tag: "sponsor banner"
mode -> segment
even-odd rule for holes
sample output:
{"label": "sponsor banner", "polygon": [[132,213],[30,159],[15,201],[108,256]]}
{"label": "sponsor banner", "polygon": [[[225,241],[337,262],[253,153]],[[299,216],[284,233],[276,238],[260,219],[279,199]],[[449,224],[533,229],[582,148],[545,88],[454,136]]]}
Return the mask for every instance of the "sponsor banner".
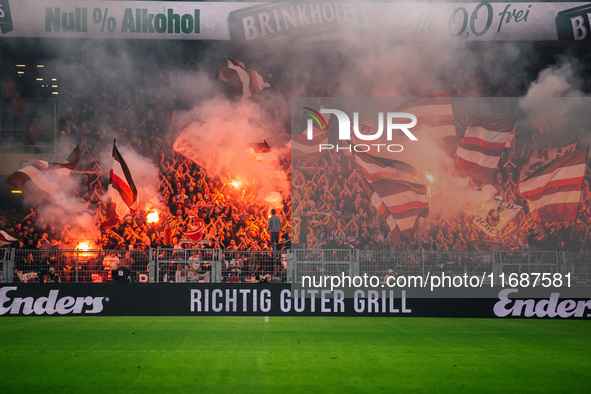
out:
{"label": "sponsor banner", "polygon": [[375,289],[365,288],[341,290],[337,289],[295,289],[286,284],[103,284],[68,284],[62,285],[21,284],[0,286],[0,316],[233,316],[350,316],[415,317],[526,318],[591,319],[591,299],[588,289],[582,288],[523,289],[509,288],[479,289],[456,289],[443,297],[435,292],[427,293],[418,289]]}
{"label": "sponsor banner", "polygon": [[10,9],[9,0],[0,0],[0,34],[7,34],[13,30],[12,18]]}
{"label": "sponsor banner", "polygon": [[299,37],[327,39],[341,37],[344,30],[353,34],[368,33],[393,40],[416,40],[549,41],[578,41],[591,39],[589,19],[591,2],[461,2],[455,3],[427,2],[423,3],[289,2],[187,2],[105,1],[47,0],[42,2],[30,0],[0,0],[0,34],[13,37],[80,38],[232,40],[250,41],[288,37]]}
{"label": "sponsor banner", "polygon": [[586,4],[581,6],[566,9],[558,13],[555,22],[558,36],[558,40],[570,41],[591,40],[590,28],[591,8],[591,4]]}
{"label": "sponsor banner", "polygon": [[453,38],[472,41],[543,41],[591,39],[588,34],[589,19],[580,2],[484,2],[448,3],[397,3],[393,4],[367,3],[364,7],[364,17],[372,23],[365,23],[368,29],[373,29],[375,33],[382,33],[395,40],[447,40]]}
{"label": "sponsor banner", "polygon": [[357,30],[361,33],[362,21],[362,13],[361,5],[351,2],[328,2],[292,3],[287,2],[283,3],[264,3],[254,6],[232,11],[229,16],[228,21],[232,40],[249,41],[260,39],[274,39],[289,36],[320,36],[324,39],[331,38],[331,34],[338,34],[343,30]]}
{"label": "sponsor banner", "polygon": [[2,7],[0,17],[10,2],[11,30],[4,29],[6,17],[0,19],[3,35],[18,37],[69,38],[160,39],[228,40],[230,36],[227,19],[230,12],[259,3],[211,2],[162,2],[140,1],[90,1],[82,2],[74,0],[48,0],[41,2],[30,0],[0,0]]}

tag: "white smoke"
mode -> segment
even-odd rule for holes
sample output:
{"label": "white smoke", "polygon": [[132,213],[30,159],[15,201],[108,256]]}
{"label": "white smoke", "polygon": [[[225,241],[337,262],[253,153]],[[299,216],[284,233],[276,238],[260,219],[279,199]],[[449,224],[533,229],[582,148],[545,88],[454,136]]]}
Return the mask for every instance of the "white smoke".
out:
{"label": "white smoke", "polygon": [[[160,206],[162,199],[157,192],[159,151],[144,158],[128,136],[122,136],[114,120],[108,116],[117,99],[144,95],[149,103],[175,109],[173,119],[166,124],[168,141],[172,142],[189,124],[204,142],[198,149],[210,176],[219,176],[225,183],[239,178],[257,191],[257,201],[267,204],[278,201],[277,195],[289,197],[289,183],[279,174],[283,171],[273,156],[285,153],[288,146],[282,120],[289,107],[285,99],[302,96],[323,96],[329,87],[331,95],[349,97],[416,97],[445,92],[466,96],[501,95],[526,79],[528,71],[538,59],[535,46],[528,44],[467,42],[459,40],[395,41],[382,34],[361,35],[344,31],[337,40],[333,34],[330,41],[301,41],[297,38],[247,45],[220,42],[199,46],[196,51],[204,61],[203,67],[178,67],[179,59],[186,57],[182,47],[152,39],[149,46],[126,41],[84,42],[63,40],[44,43],[57,55],[46,67],[66,77],[62,85],[64,96],[69,92],[88,92],[88,102],[98,114],[103,114],[96,126],[86,137],[100,156],[102,168],[108,173],[111,163],[112,138],[117,138],[118,145],[140,191],[140,203]],[[546,142],[564,141],[565,134],[590,138],[580,113],[586,113],[582,90],[583,77],[578,63],[565,60],[558,65],[543,70],[527,91],[527,98],[554,97],[570,97],[547,105],[522,103],[521,108],[530,122],[543,131],[546,127],[553,132],[543,134]],[[423,172],[432,171],[436,193],[431,202],[432,212],[474,212],[495,192],[488,188],[481,190],[472,188],[466,179],[455,172],[453,159],[435,145],[427,145],[409,162]],[[215,63],[226,58],[237,58],[258,63],[266,73],[274,70],[275,87],[281,94],[264,94],[254,100],[242,101],[229,100],[222,95],[215,68],[207,62]],[[90,227],[88,220],[94,217],[96,207],[81,205],[63,196],[39,210],[69,221],[79,220]],[[259,160],[247,151],[252,145],[266,140],[273,150]],[[65,138],[59,150],[69,151],[77,137]],[[77,97],[63,98],[65,105],[77,102]],[[174,59],[170,68],[165,57]]]}
{"label": "white smoke", "polygon": [[551,66],[541,71],[536,79],[529,87],[526,97],[580,97],[585,95],[581,90],[583,84],[583,80],[580,74],[580,67],[574,59],[565,58],[557,65]]}
{"label": "white smoke", "polygon": [[[132,177],[138,191],[138,204],[142,210],[148,212],[155,208],[160,211],[165,208],[162,196],[158,191],[160,179],[158,175],[159,170],[151,158],[147,158],[142,156],[128,146],[120,146],[117,144],[118,149],[128,167]],[[112,151],[104,152],[101,156],[101,167],[105,169],[108,173],[112,166]],[[103,193],[103,203],[106,204],[108,197],[108,193]],[[117,207],[123,212],[129,212],[128,207]]]}
{"label": "white smoke", "polygon": [[[239,189],[246,188],[255,195],[256,201],[264,205],[275,207],[281,206],[281,199],[276,196],[289,196],[289,182],[278,158],[284,146],[281,137],[282,131],[278,129],[279,125],[269,117],[265,108],[251,100],[234,101],[219,97],[200,104],[190,111],[176,114],[178,129],[194,136],[199,140],[199,145],[195,146],[200,165],[206,169],[209,176],[218,177],[226,184],[236,182]],[[271,151],[264,153],[255,152],[252,145],[266,142],[270,145]]]}
{"label": "white smoke", "polygon": [[564,57],[558,63],[541,71],[534,82],[530,85],[525,98],[520,101],[520,107],[523,119],[531,124],[535,148],[557,147],[572,143],[579,139],[585,144],[591,142],[589,135],[589,127],[591,116],[588,111],[591,101],[583,91],[584,81],[581,64],[575,59]]}

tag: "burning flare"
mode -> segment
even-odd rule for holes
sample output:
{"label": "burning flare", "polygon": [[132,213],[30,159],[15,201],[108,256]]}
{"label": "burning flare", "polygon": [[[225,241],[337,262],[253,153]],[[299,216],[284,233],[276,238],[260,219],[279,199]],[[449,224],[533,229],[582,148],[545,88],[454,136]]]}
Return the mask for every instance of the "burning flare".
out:
{"label": "burning flare", "polygon": [[76,247],[76,250],[83,251],[87,251],[90,249],[90,245],[89,242],[85,241],[80,241]]}
{"label": "burning flare", "polygon": [[147,214],[147,223],[158,223],[159,221],[159,212],[156,210],[155,210]]}

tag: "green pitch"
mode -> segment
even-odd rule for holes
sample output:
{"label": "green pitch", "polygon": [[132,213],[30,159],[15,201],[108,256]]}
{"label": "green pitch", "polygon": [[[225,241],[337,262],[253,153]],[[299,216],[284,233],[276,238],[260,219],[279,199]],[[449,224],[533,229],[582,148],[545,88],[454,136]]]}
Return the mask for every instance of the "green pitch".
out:
{"label": "green pitch", "polygon": [[377,318],[271,317],[267,323],[263,317],[51,317],[16,318],[0,318],[0,392],[57,392],[61,393],[162,392],[310,393],[403,392],[411,391],[462,392],[591,392],[591,323],[587,321],[396,318]]}

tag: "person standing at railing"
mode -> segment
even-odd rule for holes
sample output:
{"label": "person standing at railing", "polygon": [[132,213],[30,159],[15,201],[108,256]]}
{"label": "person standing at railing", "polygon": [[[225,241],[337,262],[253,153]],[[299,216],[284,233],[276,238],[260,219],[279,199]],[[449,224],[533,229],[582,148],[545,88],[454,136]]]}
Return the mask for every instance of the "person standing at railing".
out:
{"label": "person standing at railing", "polygon": [[50,267],[46,276],[45,277],[45,283],[60,283],[60,278],[58,274],[56,272],[54,267]]}
{"label": "person standing at railing", "polygon": [[30,124],[29,123],[28,130],[28,134],[27,138],[29,143],[33,145],[34,145],[41,141],[43,132],[42,126],[39,120],[39,117],[35,116]]}
{"label": "person standing at railing", "polygon": [[276,250],[276,245],[279,241],[279,237],[282,224],[280,218],[276,214],[276,209],[271,209],[271,215],[268,220],[267,229],[270,235],[270,245],[273,250]]}
{"label": "person standing at railing", "polygon": [[536,235],[534,228],[530,229],[527,237],[527,241],[529,248],[530,251],[536,251],[539,244],[538,237],[537,233]]}
{"label": "person standing at railing", "polygon": [[105,279],[108,278],[109,274],[119,266],[119,258],[115,252],[111,251],[109,251],[107,255],[103,258],[103,262],[102,263],[105,271],[106,277]]}
{"label": "person standing at railing", "polygon": [[186,283],[188,275],[185,264],[183,264],[179,263],[178,265],[177,263],[177,267],[175,275],[175,282],[178,283]]}

